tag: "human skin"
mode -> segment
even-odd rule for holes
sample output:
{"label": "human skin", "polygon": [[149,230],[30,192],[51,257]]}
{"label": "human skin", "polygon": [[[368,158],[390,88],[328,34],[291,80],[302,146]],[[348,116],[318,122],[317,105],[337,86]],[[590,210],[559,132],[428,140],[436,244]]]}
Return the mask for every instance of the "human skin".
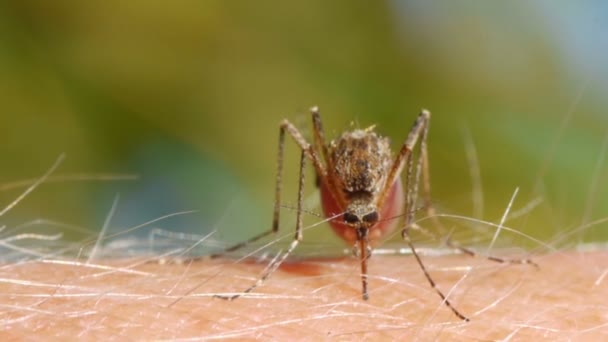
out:
{"label": "human skin", "polygon": [[424,263],[441,290],[447,294],[455,307],[470,318],[470,322],[461,321],[441,302],[411,255],[374,255],[370,261],[370,300],[362,300],[358,261],[353,258],[291,260],[282,265],[264,284],[251,293],[232,301],[213,298],[214,294],[238,293],[254,283],[266,265],[247,260],[209,259],[192,262],[160,264],[149,259],[95,260],[48,260],[6,264],[0,267],[0,318],[2,323],[1,340],[134,340],[212,339],[226,338],[274,340],[316,340],[323,339],[352,340],[552,340],[606,340],[608,336],[608,253],[601,251],[584,252],[564,251],[532,257],[540,266],[501,264],[464,255],[423,256]]}

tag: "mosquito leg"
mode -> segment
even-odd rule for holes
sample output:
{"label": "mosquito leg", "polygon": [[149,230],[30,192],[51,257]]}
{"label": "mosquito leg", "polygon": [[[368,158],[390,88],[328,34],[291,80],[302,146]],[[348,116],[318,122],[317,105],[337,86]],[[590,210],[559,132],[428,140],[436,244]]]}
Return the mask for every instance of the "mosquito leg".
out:
{"label": "mosquito leg", "polygon": [[440,234],[445,234],[445,229],[436,218],[436,213],[431,198],[431,192],[430,171],[428,154],[427,143],[429,124],[427,123],[422,134],[420,145],[420,153],[417,168],[416,181],[416,189],[421,173],[422,175],[422,183],[424,200],[424,204],[428,216],[435,217],[435,220],[438,225],[440,230]]}
{"label": "mosquito leg", "polygon": [[[422,110],[415,122],[413,126],[393,163],[388,175],[384,188],[381,192],[378,202],[378,206],[382,207],[391,187],[402,172],[404,166],[411,167],[411,155],[413,150],[421,135],[421,134],[425,137],[430,118],[430,112],[426,110]],[[411,183],[406,185],[410,190]],[[408,179],[412,179],[410,177],[408,174]]]}
{"label": "mosquito leg", "polygon": [[338,191],[334,180],[334,167],[332,159],[331,159],[323,128],[322,122],[320,117],[319,108],[316,106],[311,108],[312,119],[313,123],[313,141],[315,149],[321,153],[326,166],[326,176],[322,177],[318,176],[319,172],[317,171],[316,187],[320,187],[322,181],[324,182],[326,187],[331,190],[330,192],[337,203],[344,203],[344,200],[341,196],[342,192]]}
{"label": "mosquito leg", "polygon": [[415,204],[416,200],[415,197],[418,196],[414,193],[418,192],[413,189],[418,187],[413,185],[413,181],[412,177],[413,171],[412,154],[409,154],[406,159],[407,170],[406,171],[406,186],[405,213],[405,222],[404,227],[408,227],[414,221],[415,211],[416,213]]}
{"label": "mosquito leg", "polygon": [[406,167],[406,191],[405,210],[406,216],[404,226],[402,232],[402,237],[406,242],[410,248],[424,274],[431,286],[442,299],[446,306],[448,306],[456,316],[465,321],[470,320],[452,306],[450,302],[437,286],[426,269],[415,249],[409,236],[408,230],[413,221],[414,215],[414,208],[417,196],[421,165],[424,160],[423,151],[420,152],[420,159],[414,176],[412,156],[412,151],[421,136],[424,143],[424,149],[426,152],[426,145],[425,141],[428,130],[428,124],[430,120],[430,111],[422,110],[394,162],[389,174],[385,188],[382,193],[379,203],[381,207],[387,192],[386,187],[390,188],[402,171],[404,166]]}
{"label": "mosquito leg", "polygon": [[432,240],[440,241],[440,239],[438,235],[421,226],[416,223],[411,223],[408,227],[419,232],[428,237],[434,239]]}
{"label": "mosquito leg", "polygon": [[469,248],[463,247],[456,243],[448,237],[445,242],[447,246],[458,250],[467,255],[474,257],[480,257],[488,259],[488,260],[500,263],[523,264],[528,264],[533,266],[538,269],[540,268],[539,265],[530,259],[526,258],[520,259],[516,259],[502,258],[490,255],[482,255]]}
{"label": "mosquito leg", "polygon": [[[503,258],[492,256],[488,256],[480,254],[469,248],[463,247],[456,243],[448,236],[447,238],[443,239],[446,245],[451,248],[458,250],[464,254],[474,257],[478,257],[485,258],[491,261],[502,263],[521,264],[529,264],[539,269],[539,265],[534,262],[530,259],[513,259]],[[438,241],[441,240],[438,235],[422,227],[415,223],[411,223],[409,227],[410,228],[420,232],[424,235]]]}
{"label": "mosquito leg", "polygon": [[328,145],[327,147],[324,131],[320,117],[319,108],[315,106],[311,108],[311,112],[313,121],[314,143],[316,150],[321,152],[325,162],[328,170],[332,170],[331,160],[329,157]]}
{"label": "mosquito leg", "polygon": [[[407,169],[406,180],[406,217],[404,226],[402,232],[402,237],[406,242],[411,250],[430,285],[442,299],[446,306],[459,318],[465,321],[469,321],[469,319],[454,308],[448,299],[437,286],[424,265],[411,241],[408,231],[410,226],[413,222],[415,205],[418,194],[418,186],[421,173],[426,173],[426,178],[428,178],[428,167],[423,166],[428,160],[426,153],[426,140],[430,118],[430,112],[423,109],[416,121],[396,159],[390,172],[387,185],[391,186],[400,173],[404,165]],[[419,138],[421,138],[419,158],[415,173],[413,169],[412,152]],[[427,202],[430,202],[430,183],[427,179],[423,185],[425,193],[429,193]]]}
{"label": "mosquito leg", "polygon": [[[431,219],[438,230],[439,236],[445,236],[447,231],[441,223],[436,214],[431,198],[431,189],[427,141],[430,113],[426,122],[421,130],[420,141],[420,152],[418,159],[414,180],[411,180],[411,175],[412,165],[408,164],[408,173],[407,178],[409,202],[406,199],[407,207],[407,223],[412,224],[414,211],[411,209],[415,207],[418,194],[418,189],[420,177],[422,176],[422,185],[424,201],[424,205],[427,215]],[[502,263],[523,264],[530,264],[537,268],[539,266],[530,259],[508,259],[492,256],[484,256],[489,260]],[[472,250],[461,246],[453,242],[449,236],[445,239],[445,243],[450,247],[457,249],[465,254],[472,256],[481,256]],[[429,231],[419,226],[412,227],[420,231],[430,234]],[[407,157],[406,161],[410,162],[411,154]],[[411,188],[409,184],[412,184]]]}
{"label": "mosquito leg", "polygon": [[279,228],[279,216],[281,199],[282,181],[283,173],[284,155],[285,133],[285,123],[280,128],[278,149],[277,162],[277,171],[275,187],[275,200],[273,210],[273,215],[272,228],[247,240],[229,247],[218,253],[211,255],[212,258],[220,257],[227,253],[236,251],[248,245],[277,232]]}
{"label": "mosquito leg", "polygon": [[223,256],[228,253],[236,251],[265,237],[273,234],[276,232],[273,230],[268,230],[240,243],[236,244],[224,249],[217,253],[211,254],[210,257],[211,259],[219,258]]}
{"label": "mosquito leg", "polygon": [[305,178],[305,170],[306,154],[303,149],[301,156],[300,165],[300,177],[298,195],[298,206],[295,236],[287,251],[282,255],[273,260],[273,261],[267,268],[265,273],[251,286],[239,294],[228,296],[216,295],[215,297],[227,300],[233,300],[243,295],[252,291],[263,284],[278,268],[294,250],[302,239],[303,236],[302,231],[302,224],[303,222],[302,217],[303,193]]}
{"label": "mosquito leg", "polygon": [[[211,255],[211,258],[218,258],[228,253],[236,251],[244,247],[270,235],[277,233],[279,229],[279,224],[281,204],[282,183],[283,171],[284,157],[285,133],[287,132],[301,149],[304,156],[310,158],[315,168],[317,174],[321,181],[325,182],[325,169],[313,147],[306,141],[296,127],[285,119],[280,126],[279,143],[277,161],[277,172],[275,188],[275,200],[273,210],[273,215],[272,228],[253,237],[247,240],[226,248],[218,253]],[[298,210],[298,215],[301,215],[301,206]]]}
{"label": "mosquito leg", "polygon": [[402,230],[402,236],[410,248],[417,262],[422,270],[424,274],[431,286],[442,299],[446,306],[459,318],[463,320],[468,322],[470,318],[468,318],[461,313],[452,305],[448,299],[438,287],[426,269],[415,249],[412,243],[408,233],[407,227]]}

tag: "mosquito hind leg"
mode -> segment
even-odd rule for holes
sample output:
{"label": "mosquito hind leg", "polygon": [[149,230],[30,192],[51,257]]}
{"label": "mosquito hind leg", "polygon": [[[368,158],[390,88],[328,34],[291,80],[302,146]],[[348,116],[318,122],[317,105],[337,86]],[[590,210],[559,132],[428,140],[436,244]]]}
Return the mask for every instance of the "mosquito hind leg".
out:
{"label": "mosquito hind leg", "polygon": [[[447,246],[454,248],[469,256],[480,257],[484,257],[492,261],[501,263],[522,264],[529,264],[537,268],[540,267],[531,260],[526,258],[522,259],[511,259],[492,256],[482,256],[469,248],[463,247],[452,241],[446,230],[436,214],[435,208],[431,199],[431,191],[430,172],[427,143],[427,139],[430,117],[430,113],[428,113],[424,126],[421,130],[420,137],[420,151],[416,167],[415,178],[413,182],[413,188],[410,195],[408,222],[411,224],[413,220],[413,209],[416,204],[416,200],[418,193],[418,186],[420,178],[422,178],[422,187],[424,206],[427,216],[431,219],[438,230],[440,236],[448,235],[448,237],[444,239]],[[427,230],[419,226],[414,228],[428,235],[434,235]],[[410,170],[412,169],[411,164],[408,168],[408,184],[411,177]]]}
{"label": "mosquito hind leg", "polygon": [[479,257],[484,258],[491,261],[500,263],[521,264],[528,264],[538,269],[541,267],[529,258],[514,259],[508,258],[503,258],[490,255],[486,255],[480,254],[471,249],[461,246],[453,241],[450,236],[444,241],[448,247],[456,249],[463,253],[472,257]]}

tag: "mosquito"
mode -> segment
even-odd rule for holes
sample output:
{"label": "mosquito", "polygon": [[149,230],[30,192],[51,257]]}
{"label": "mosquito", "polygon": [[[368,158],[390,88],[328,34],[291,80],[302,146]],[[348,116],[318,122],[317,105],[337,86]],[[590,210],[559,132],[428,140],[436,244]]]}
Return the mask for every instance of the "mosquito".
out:
{"label": "mosquito", "polygon": [[[285,118],[280,125],[277,164],[277,173],[272,228],[243,242],[230,247],[215,256],[234,251],[272,234],[277,234],[279,226],[285,138],[288,134],[301,149],[297,203],[297,212],[295,236],[285,253],[272,260],[260,278],[242,293],[230,296],[215,295],[219,298],[232,300],[252,291],[262,284],[296,248],[303,237],[303,199],[306,161],[312,162],[317,178],[323,212],[326,217],[333,218],[329,222],[335,233],[353,247],[353,253],[361,262],[362,299],[368,300],[368,260],[372,254],[373,247],[396,228],[398,220],[392,219],[401,216],[405,217],[401,234],[431,286],[441,298],[444,304],[459,318],[465,321],[470,320],[455,308],[430,276],[410,239],[410,229],[423,229],[413,223],[421,175],[425,206],[428,216],[434,217],[434,210],[431,204],[429,166],[427,147],[427,139],[431,114],[428,110],[422,109],[400,150],[394,158],[391,150],[389,139],[376,133],[375,126],[345,132],[327,144],[321,120],[319,110],[316,106],[311,108],[313,127],[313,144],[309,143],[295,126]],[[528,260],[506,260],[493,257],[489,259],[500,262],[532,263]],[[472,250],[454,246],[467,254],[476,255]],[[406,183],[404,188],[401,175],[406,170]],[[418,145],[417,160],[413,159],[414,149]]]}

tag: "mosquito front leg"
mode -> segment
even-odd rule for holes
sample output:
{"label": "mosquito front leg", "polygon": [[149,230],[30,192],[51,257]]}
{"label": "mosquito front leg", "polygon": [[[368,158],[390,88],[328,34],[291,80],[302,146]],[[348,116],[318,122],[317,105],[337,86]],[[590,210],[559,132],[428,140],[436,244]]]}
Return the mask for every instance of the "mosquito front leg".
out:
{"label": "mosquito front leg", "polygon": [[[390,189],[400,175],[406,163],[409,169],[411,161],[411,156],[413,149],[422,133],[425,138],[427,134],[422,131],[426,131],[430,120],[430,112],[423,109],[416,120],[412,128],[393,163],[389,172],[383,189],[380,194],[380,197],[378,201],[378,206],[382,207]],[[405,186],[410,187],[410,183]]]}
{"label": "mosquito front leg", "polygon": [[303,237],[302,231],[303,217],[302,219],[303,213],[302,209],[303,201],[303,196],[305,177],[305,170],[306,154],[304,149],[301,154],[300,163],[300,169],[298,197],[297,201],[298,205],[295,235],[287,251],[282,255],[273,260],[273,261],[267,268],[263,275],[252,285],[240,294],[229,296],[217,295],[213,296],[215,297],[227,300],[232,300],[252,291],[263,284],[266,279],[270,277],[295,249]]}

